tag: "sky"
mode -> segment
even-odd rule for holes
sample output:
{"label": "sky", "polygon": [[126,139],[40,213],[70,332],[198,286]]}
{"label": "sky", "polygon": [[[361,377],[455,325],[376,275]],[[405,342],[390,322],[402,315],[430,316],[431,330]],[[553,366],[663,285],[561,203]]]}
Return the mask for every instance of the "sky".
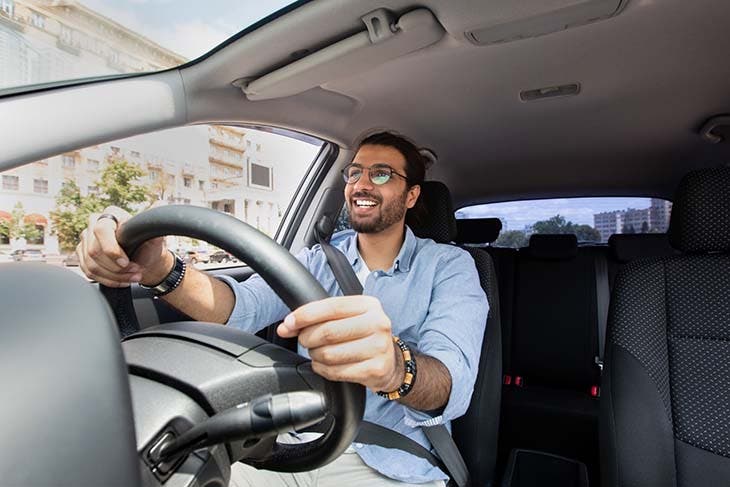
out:
{"label": "sky", "polygon": [[559,214],[576,224],[594,225],[593,214],[616,210],[623,210],[629,208],[642,209],[650,207],[650,198],[630,198],[622,197],[608,198],[602,197],[600,198],[565,198],[489,204],[485,205],[479,205],[458,210],[457,217],[464,218],[494,217],[502,219],[507,225],[506,230],[523,230],[526,225],[531,225],[538,221],[545,220]]}
{"label": "sky", "polygon": [[289,0],[151,0],[81,0],[81,3],[124,26],[189,59],[198,57],[241,30],[259,20],[293,2]]}

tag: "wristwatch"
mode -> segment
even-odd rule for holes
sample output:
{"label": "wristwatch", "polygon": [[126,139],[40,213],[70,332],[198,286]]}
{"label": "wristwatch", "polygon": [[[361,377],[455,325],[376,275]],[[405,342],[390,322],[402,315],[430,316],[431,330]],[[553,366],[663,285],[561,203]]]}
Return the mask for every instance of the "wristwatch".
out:
{"label": "wristwatch", "polygon": [[151,286],[144,285],[140,283],[140,286],[146,289],[150,289],[156,298],[168,294],[177,288],[183,280],[186,270],[186,263],[178,256],[174,252],[170,251],[174,258],[175,263],[172,269],[164,279],[158,284]]}

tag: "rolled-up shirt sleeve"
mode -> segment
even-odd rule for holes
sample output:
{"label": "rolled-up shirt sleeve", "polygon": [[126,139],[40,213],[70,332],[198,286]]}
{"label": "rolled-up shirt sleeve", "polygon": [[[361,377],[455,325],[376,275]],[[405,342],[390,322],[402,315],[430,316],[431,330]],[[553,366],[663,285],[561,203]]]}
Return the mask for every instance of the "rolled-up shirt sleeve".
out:
{"label": "rolled-up shirt sleeve", "polygon": [[479,277],[473,260],[467,252],[456,248],[444,256],[438,266],[440,270],[435,276],[427,318],[421,326],[418,342],[416,346],[418,352],[437,359],[446,367],[451,377],[451,392],[447,403],[439,416],[406,407],[406,423],[410,426],[431,426],[451,421],[463,415],[469,406],[477,374],[489,305],[485,294],[480,285]]}
{"label": "rolled-up shirt sleeve", "polygon": [[[242,283],[229,276],[221,275],[215,276],[226,283],[232,290],[235,296],[235,304],[226,325],[251,333],[255,333],[269,325],[280,321],[290,312],[289,308],[259,274],[255,274]],[[304,266],[308,267],[311,250],[303,249],[295,256]]]}

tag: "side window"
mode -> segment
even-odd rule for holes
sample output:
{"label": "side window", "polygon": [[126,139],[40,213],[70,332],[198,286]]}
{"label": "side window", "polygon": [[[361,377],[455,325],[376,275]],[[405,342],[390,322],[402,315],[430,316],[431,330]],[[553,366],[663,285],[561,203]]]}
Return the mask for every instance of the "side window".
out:
{"label": "side window", "polygon": [[[0,254],[27,255],[29,250],[44,255],[47,263],[79,265],[72,254],[91,214],[109,205],[119,206],[135,214],[154,205],[185,204],[210,208],[230,214],[273,237],[282,221],[284,212],[295,195],[295,191],[319,152],[323,142],[308,137],[282,131],[218,125],[202,125],[172,129],[119,140],[66,153],[2,173],[0,192]],[[207,268],[235,265],[235,259],[229,254],[206,243],[189,238],[169,236],[167,246],[196,267]]]}
{"label": "side window", "polygon": [[632,198],[613,197],[593,198],[567,198],[520,201],[476,205],[462,208],[456,211],[456,219],[483,218],[499,218],[502,222],[502,229],[498,238],[492,246],[517,248],[527,246],[531,234],[575,234],[579,242],[585,244],[594,244],[607,243],[610,236],[614,234],[641,233],[665,233],[668,229],[672,203],[663,199],[638,197]]}

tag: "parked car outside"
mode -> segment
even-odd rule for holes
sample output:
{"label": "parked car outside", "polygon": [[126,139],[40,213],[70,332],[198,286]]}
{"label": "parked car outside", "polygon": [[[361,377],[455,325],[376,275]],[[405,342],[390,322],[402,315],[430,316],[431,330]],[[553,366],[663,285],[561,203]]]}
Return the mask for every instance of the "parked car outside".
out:
{"label": "parked car outside", "polygon": [[237,262],[238,260],[234,256],[227,252],[223,250],[219,250],[210,254],[210,263],[220,263]]}
{"label": "parked car outside", "polygon": [[78,253],[74,252],[65,257],[63,261],[63,264],[68,267],[77,267],[79,266],[79,262]]}
{"label": "parked car outside", "polygon": [[13,260],[17,262],[46,262],[46,256],[41,250],[35,249],[22,249],[16,250],[12,253]]}
{"label": "parked car outside", "polygon": [[206,250],[198,249],[200,250],[188,250],[183,260],[188,264],[207,263],[210,261],[210,256]]}

